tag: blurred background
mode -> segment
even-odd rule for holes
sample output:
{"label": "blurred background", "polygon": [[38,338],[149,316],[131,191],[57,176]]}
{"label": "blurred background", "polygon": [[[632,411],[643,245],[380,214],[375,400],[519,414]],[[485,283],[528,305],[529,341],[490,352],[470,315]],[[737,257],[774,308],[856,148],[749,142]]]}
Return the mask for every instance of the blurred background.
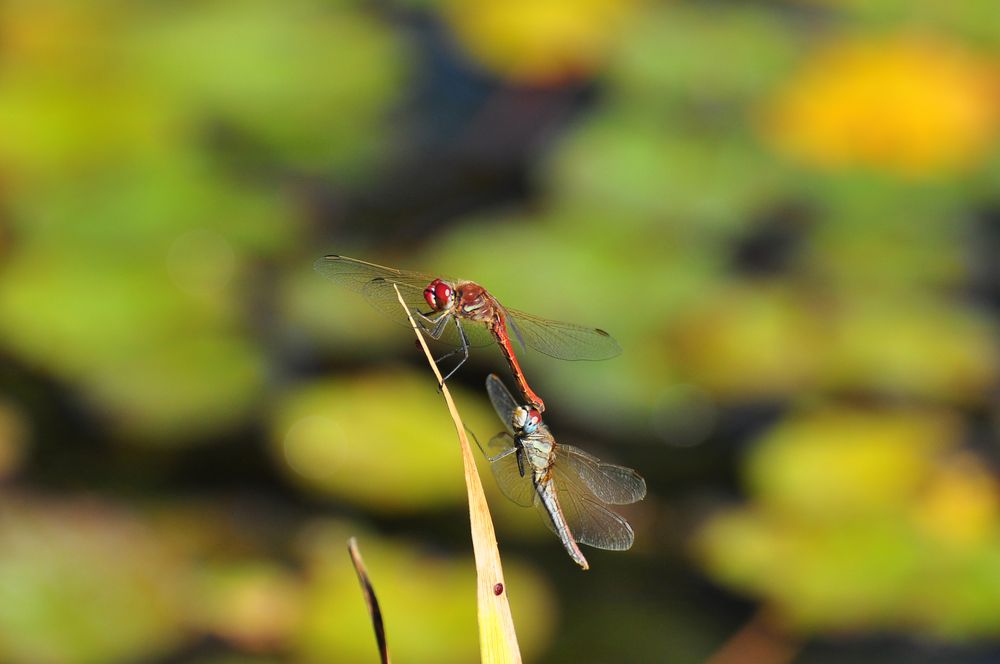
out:
{"label": "blurred background", "polygon": [[[460,456],[452,425],[412,335],[310,269],[326,252],[480,281],[511,307],[610,330],[626,350],[611,362],[560,362],[529,352],[522,360],[557,438],[640,471],[650,483],[646,501],[622,510],[636,529],[636,546],[626,554],[586,550],[594,569],[581,573],[534,513],[504,500],[482,464],[526,662],[727,663],[992,662],[1000,659],[1000,188],[1000,14],[995,0],[675,0],[287,0],[6,0],[0,10],[0,660],[14,664],[298,664],[377,661],[374,640],[345,544],[355,534],[382,602],[391,650],[400,662],[466,663],[478,659],[473,565]],[[506,372],[495,348],[479,349],[451,383],[467,425],[483,439],[501,429],[482,388],[488,371]]]}

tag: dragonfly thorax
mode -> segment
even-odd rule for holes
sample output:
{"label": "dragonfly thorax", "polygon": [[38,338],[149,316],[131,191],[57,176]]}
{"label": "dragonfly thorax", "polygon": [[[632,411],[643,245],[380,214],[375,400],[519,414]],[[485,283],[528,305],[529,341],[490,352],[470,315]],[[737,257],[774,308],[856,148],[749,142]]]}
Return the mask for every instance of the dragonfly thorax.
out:
{"label": "dragonfly thorax", "polygon": [[556,444],[551,435],[545,427],[542,427],[532,434],[524,434],[518,437],[518,441],[527,465],[536,476],[546,475],[553,462]]}

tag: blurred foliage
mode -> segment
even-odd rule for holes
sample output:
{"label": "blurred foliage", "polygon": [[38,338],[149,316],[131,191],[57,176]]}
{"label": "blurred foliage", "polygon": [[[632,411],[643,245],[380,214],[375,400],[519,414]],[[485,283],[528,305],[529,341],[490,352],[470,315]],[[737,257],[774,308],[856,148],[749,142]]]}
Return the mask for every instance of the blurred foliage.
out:
{"label": "blurred foliage", "polygon": [[962,401],[983,401],[986,392],[997,380],[1000,363],[990,322],[969,311],[953,310],[938,303],[849,292],[840,297],[828,295],[825,302],[815,303],[812,292],[775,285],[770,288],[734,287],[718,294],[700,307],[693,307],[671,324],[669,340],[687,377],[715,392],[734,398],[787,395],[802,390],[829,388]]}
{"label": "blurred foliage", "polygon": [[[654,119],[668,117],[680,120],[697,120],[706,128],[725,123],[735,130],[745,129],[743,123],[733,122],[732,112],[766,96],[770,89],[788,76],[801,52],[805,35],[795,30],[772,8],[760,5],[736,5],[729,7],[678,4],[670,6],[652,6],[630,28],[627,40],[622,40],[609,62],[607,77],[613,93],[607,105]],[[705,57],[709,53],[724,53],[726,58]],[[670,126],[659,126],[669,135],[673,132]]]}
{"label": "blurred foliage", "polygon": [[28,444],[28,436],[27,425],[22,414],[17,407],[10,403],[0,401],[0,478],[4,478],[18,469],[25,455],[25,449]]}
{"label": "blurred foliage", "polygon": [[[298,386],[285,402],[279,402],[273,428],[276,453],[305,485],[374,509],[395,513],[425,510],[441,504],[462,503],[465,495],[454,428],[433,389],[434,379],[423,374],[393,372],[380,375],[364,375],[347,382],[327,382]],[[469,428],[490,436],[503,427],[479,400],[463,408],[463,418]],[[384,394],[394,394],[394,417],[385,417]],[[456,400],[473,401],[459,389],[454,391]]]}
{"label": "blurred foliage", "polygon": [[276,664],[281,661],[280,659],[268,658],[263,658],[241,655],[221,655],[219,656],[212,656],[200,657],[192,660],[192,664]]}
{"label": "blurred foliage", "polygon": [[979,161],[1000,127],[1000,106],[995,95],[1000,84],[1000,63],[980,59],[953,44],[919,37],[897,37],[828,45],[827,50],[820,53],[779,93],[766,121],[766,132],[785,150],[821,167],[873,166],[915,177],[960,168]]}
{"label": "blurred foliage", "polygon": [[[381,115],[399,88],[403,59],[399,42],[384,27],[361,10],[360,3],[302,0],[278,5],[267,2],[211,2],[195,11],[189,9],[150,16],[143,29],[128,35],[139,66],[160,85],[192,127],[207,116],[238,136],[246,135],[254,149],[281,163],[312,171],[327,172],[332,168],[354,173],[369,160],[383,137]],[[336,75],[330,75],[330,64],[336,64]]]}
{"label": "blurred foliage", "polygon": [[198,587],[200,595],[197,607],[197,623],[212,632],[250,652],[275,650],[287,646],[296,627],[301,622],[302,582],[291,572],[268,560],[231,562],[205,568],[200,575]]}
{"label": "blurred foliage", "polygon": [[959,5],[928,0],[884,0],[878,3],[867,2],[863,0],[814,0],[819,3],[827,2],[844,11],[844,15],[863,26],[881,30],[906,28],[926,31],[954,33],[975,44],[1000,46],[1000,30],[993,19],[995,15],[995,6],[988,0],[969,0]]}
{"label": "blurred foliage", "polygon": [[[471,556],[462,561],[432,556],[397,544],[360,534],[359,543],[383,613],[391,652],[404,653],[408,661],[446,664],[474,661],[479,651],[474,592],[469,593],[469,580],[476,577]],[[365,661],[374,655],[374,638],[368,613],[360,594],[354,569],[344,562],[345,538],[350,531],[341,524],[323,524],[304,534],[303,545],[310,590],[304,605],[306,618],[298,635],[298,651],[304,663],[325,662],[335,652],[339,661]],[[556,613],[550,599],[548,585],[539,574],[508,559],[504,567],[512,607],[521,651],[526,660],[534,658],[552,630]],[[357,601],[345,602],[344,597],[352,597]]]}
{"label": "blurred foliage", "polygon": [[871,628],[922,629],[949,636],[996,633],[1000,626],[991,605],[1000,584],[1000,484],[978,457],[958,447],[960,432],[955,416],[906,411],[863,411],[837,408],[807,410],[767,433],[749,459],[748,480],[754,505],[719,516],[700,536],[700,549],[710,572],[744,590],[762,594],[782,617],[802,630]]}
{"label": "blurred foliage", "polygon": [[[186,524],[173,512],[144,524],[150,518],[104,503],[77,499],[70,503],[58,503],[5,494],[0,523],[0,570],[6,601],[0,612],[0,658],[13,664],[143,661],[210,634],[255,658],[229,657],[234,661],[287,661],[281,653],[296,652],[297,662],[363,661],[375,653],[369,620],[346,549],[347,536],[360,534],[395,648],[417,662],[469,661],[478,650],[474,592],[469,592],[470,579],[476,577],[470,553],[461,557],[418,552],[412,543],[386,540],[346,522],[311,522],[303,524],[284,551],[274,550],[264,537],[244,534],[238,547],[228,531],[232,524],[218,510],[200,508],[197,521]],[[505,571],[517,613],[521,648],[528,656],[538,652],[552,630],[556,613],[549,586],[537,572],[512,558]],[[291,557],[296,565],[276,561],[276,557]]]}
{"label": "blurred foliage", "polygon": [[613,44],[622,37],[636,0],[579,0],[570,4],[559,0],[487,0],[475,3],[450,0],[443,3],[443,16],[452,28],[456,39],[476,61],[492,71],[521,83],[550,84],[590,76],[599,68]]}
{"label": "blurred foliage", "polygon": [[[0,17],[4,82],[0,89],[0,116],[8,130],[0,144],[0,169],[9,197],[5,202],[19,240],[2,266],[0,285],[0,337],[21,355],[79,385],[92,401],[138,439],[180,440],[211,423],[222,429],[245,417],[263,378],[261,350],[244,328],[237,280],[250,260],[287,251],[300,231],[291,203],[276,185],[258,186],[247,176],[262,167],[359,175],[383,135],[378,115],[395,97],[402,65],[394,36],[353,5],[302,1],[289,4],[217,2],[156,7],[107,0],[93,5],[51,1],[6,3]],[[340,76],[324,76],[329,61],[364,62],[364,67],[343,67]]]}
{"label": "blurred foliage", "polygon": [[[536,515],[505,500],[486,476],[525,661],[699,661],[727,637],[752,601],[799,637],[821,636],[834,661],[891,660],[865,636],[949,643],[948,661],[964,662],[965,644],[1000,634],[1000,509],[996,459],[1000,328],[996,181],[1000,175],[1000,28],[994,0],[787,0],[750,3],[366,0],[148,2],[16,0],[0,4],[0,583],[0,660],[17,664],[75,664],[160,661],[206,664],[366,661],[376,654],[368,619],[344,546],[357,534],[385,611],[390,647],[401,661],[469,662],[476,650],[475,597],[457,440],[410,333],[312,272],[312,259],[328,252],[480,281],[512,308],[610,330],[625,352],[610,363],[561,362],[527,351],[522,362],[559,438],[646,474],[652,495],[628,514],[638,534],[634,553],[596,553],[594,570],[580,578]],[[451,383],[465,420],[481,441],[501,430],[481,388],[487,370],[508,374],[495,347],[476,350]],[[682,557],[686,525],[694,526],[693,559]]]}
{"label": "blurred foliage", "polygon": [[[5,80],[0,100],[0,114],[9,130],[3,143],[2,162],[19,179],[49,178],[148,159],[170,163],[203,146],[208,129],[245,138],[254,150],[292,166],[327,170],[335,165],[356,171],[359,159],[379,141],[378,114],[397,88],[401,59],[391,33],[360,11],[358,4],[300,0],[280,6],[260,1],[236,3],[219,0],[196,4],[153,5],[107,0],[84,4],[61,0],[19,0],[5,4],[2,17]],[[325,76],[331,61],[347,64],[363,61],[364,67],[341,67],[337,76]]]}
{"label": "blurred foliage", "polygon": [[185,638],[181,626],[184,573],[177,560],[146,526],[128,515],[93,504],[36,503],[5,494],[0,519],[0,582],[5,600],[0,603],[0,654],[3,660],[17,664],[59,663],[80,664],[130,660],[140,656],[166,652]]}

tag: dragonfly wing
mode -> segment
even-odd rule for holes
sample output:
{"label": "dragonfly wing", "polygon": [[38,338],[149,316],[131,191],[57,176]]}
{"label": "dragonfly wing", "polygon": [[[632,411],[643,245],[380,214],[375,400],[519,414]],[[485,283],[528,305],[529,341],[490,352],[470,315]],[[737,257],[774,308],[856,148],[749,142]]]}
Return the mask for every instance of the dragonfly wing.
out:
{"label": "dragonfly wing", "polygon": [[515,318],[508,316],[506,318],[507,326],[511,334],[507,335],[517,339],[519,345],[522,350],[526,350],[526,345],[522,334],[517,326]]}
{"label": "dragonfly wing", "polygon": [[435,277],[417,272],[399,270],[338,255],[329,255],[317,260],[314,264],[316,271],[332,281],[361,294],[372,307],[395,322],[409,326],[406,315],[399,303],[394,286],[398,287],[401,295],[409,310],[416,311],[429,309],[422,293]]}
{"label": "dragonfly wing", "polygon": [[560,445],[557,449],[558,460],[567,468],[577,474],[595,496],[601,501],[608,504],[630,504],[643,499],[646,494],[646,482],[635,470],[625,467],[601,462],[599,459],[580,449],[569,445]]}
{"label": "dragonfly wing", "polygon": [[314,262],[315,270],[332,281],[357,292],[362,292],[365,286],[374,279],[380,278],[397,283],[413,286],[421,290],[434,280],[432,276],[416,272],[400,270],[338,255],[327,255]]}
{"label": "dragonfly wing", "polygon": [[513,435],[508,432],[501,432],[492,437],[483,450],[484,454],[490,459],[494,459],[500,455],[506,453],[515,448],[515,441]]}
{"label": "dragonfly wing", "polygon": [[[462,319],[461,324],[467,340],[471,347],[482,347],[497,344],[496,339],[489,330],[484,323]],[[460,345],[460,339],[457,329],[452,322],[447,328],[439,339],[441,341],[453,345]]]}
{"label": "dragonfly wing", "polygon": [[511,336],[518,338],[525,344],[539,352],[554,358],[566,360],[602,360],[614,357],[621,353],[621,348],[617,341],[604,330],[544,319],[516,310],[506,309]]}
{"label": "dragonfly wing", "polygon": [[[587,488],[573,471],[563,468],[557,460],[551,470],[557,497],[566,522],[575,540],[593,547],[608,550],[626,550],[632,547],[634,539],[633,529],[624,518],[606,508]],[[550,517],[546,516],[545,520],[552,530],[557,533]],[[538,500],[539,509],[545,509]]]}
{"label": "dragonfly wing", "polygon": [[[520,506],[527,507],[532,505],[535,493],[534,485],[529,471],[522,475],[517,460],[518,453],[514,451],[506,454],[491,463],[491,468],[499,488],[506,497]],[[486,452],[492,458],[511,450],[514,445],[513,437],[508,433],[504,432],[494,437],[487,445]]]}
{"label": "dragonfly wing", "polygon": [[498,416],[501,420],[509,433],[513,434],[512,423],[512,419],[514,411],[518,406],[517,402],[499,377],[495,374],[490,374],[486,380],[487,391],[491,402]]}
{"label": "dragonfly wing", "polygon": [[396,295],[397,287],[408,310],[412,312],[429,310],[429,308],[423,296],[424,286],[415,285],[393,281],[382,277],[376,277],[363,285],[359,291],[365,298],[371,306],[394,321],[409,325],[406,315],[402,308]]}

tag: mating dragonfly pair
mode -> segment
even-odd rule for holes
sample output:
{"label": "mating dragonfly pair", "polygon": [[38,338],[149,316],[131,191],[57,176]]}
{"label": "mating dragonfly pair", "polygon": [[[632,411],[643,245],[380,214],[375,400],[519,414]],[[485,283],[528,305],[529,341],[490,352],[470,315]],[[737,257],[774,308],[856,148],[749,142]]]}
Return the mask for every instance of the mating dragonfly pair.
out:
{"label": "mating dragonfly pair", "polygon": [[618,355],[622,349],[606,331],[541,318],[505,307],[479,284],[389,268],[332,254],[316,261],[316,270],[333,281],[362,294],[375,309],[408,326],[408,317],[399,305],[397,290],[419,326],[433,338],[456,347],[436,360],[439,364],[449,357],[460,356],[445,381],[468,359],[470,347],[497,344],[527,402],[520,406],[497,375],[489,375],[486,384],[489,397],[506,430],[492,438],[482,452],[489,458],[498,486],[507,498],[522,506],[537,508],[546,524],[557,534],[572,559],[584,569],[590,567],[577,544],[581,543],[607,550],[628,550],[635,537],[628,522],[606,506],[635,503],[647,493],[644,479],[632,469],[605,463],[574,446],[558,444],[541,417],[546,405],[527,382],[511,341],[561,360],[604,360]]}

